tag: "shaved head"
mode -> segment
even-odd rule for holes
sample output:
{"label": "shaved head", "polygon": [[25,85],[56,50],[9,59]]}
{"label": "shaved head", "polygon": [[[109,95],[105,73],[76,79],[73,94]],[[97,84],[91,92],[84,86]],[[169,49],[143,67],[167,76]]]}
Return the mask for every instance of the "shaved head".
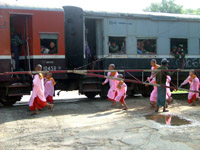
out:
{"label": "shaved head", "polygon": [[118,77],[119,78],[123,78],[123,75],[122,74],[118,74],[117,78]]}
{"label": "shaved head", "polygon": [[114,69],[113,70],[115,69],[115,64],[111,64],[110,63],[109,68],[110,70]]}
{"label": "shaved head", "polygon": [[153,59],[150,61],[156,64],[158,62],[154,59]]}
{"label": "shaved head", "polygon": [[42,65],[38,64],[35,69],[35,71],[42,71]]}

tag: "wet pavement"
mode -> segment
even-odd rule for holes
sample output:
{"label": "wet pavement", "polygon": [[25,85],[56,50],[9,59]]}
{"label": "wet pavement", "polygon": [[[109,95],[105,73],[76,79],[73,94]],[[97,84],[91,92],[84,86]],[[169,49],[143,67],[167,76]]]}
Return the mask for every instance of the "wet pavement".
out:
{"label": "wet pavement", "polygon": [[0,150],[11,150],[15,149],[19,150],[24,149],[33,150],[37,149],[42,150],[92,150],[108,150],[155,150],[159,149],[166,150],[200,150],[200,105],[193,107],[187,104],[187,100],[183,101],[176,101],[171,105],[169,107],[170,112],[157,114],[150,108],[148,98],[136,97],[127,99],[126,101],[129,107],[129,110],[125,111],[116,107],[110,107],[111,103],[106,100],[99,99],[89,100],[84,97],[80,99],[67,99],[61,98],[61,100],[57,99],[55,103],[55,108],[53,113],[46,109],[42,111],[36,116],[29,115],[32,113],[28,109],[27,102],[23,101],[21,104],[11,108],[5,108],[0,106]]}

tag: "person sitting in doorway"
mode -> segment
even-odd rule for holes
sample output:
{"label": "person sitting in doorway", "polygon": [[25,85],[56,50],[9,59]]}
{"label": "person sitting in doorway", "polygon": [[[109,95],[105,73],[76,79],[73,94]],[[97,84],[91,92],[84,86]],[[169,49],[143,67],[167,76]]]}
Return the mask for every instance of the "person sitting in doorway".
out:
{"label": "person sitting in doorway", "polygon": [[119,47],[114,40],[111,44],[109,42],[109,52],[111,53],[115,53],[119,52]]}
{"label": "person sitting in doorway", "polygon": [[[15,55],[12,51],[11,55],[11,59],[12,57],[11,62],[11,71],[14,72],[19,71],[23,71],[25,70],[20,67],[19,69],[16,69],[16,63],[15,59]],[[26,80],[26,78],[25,74],[20,74],[19,76],[17,75],[13,75],[14,78],[16,78],[20,77],[23,84],[25,84]]]}
{"label": "person sitting in doorway", "polygon": [[14,53],[15,67],[16,70],[20,69],[19,68],[19,53],[20,53],[19,49],[19,45],[20,45],[24,44],[24,40],[21,39],[14,31],[14,29],[11,29],[11,52]]}
{"label": "person sitting in doorway", "polygon": [[92,53],[89,47],[88,42],[89,41],[85,41],[85,51],[86,55],[87,63],[91,63],[92,61]]}
{"label": "person sitting in doorway", "polygon": [[57,49],[55,43],[54,42],[50,42],[50,43],[49,47],[50,46],[49,50],[49,54],[56,54],[57,53]]}

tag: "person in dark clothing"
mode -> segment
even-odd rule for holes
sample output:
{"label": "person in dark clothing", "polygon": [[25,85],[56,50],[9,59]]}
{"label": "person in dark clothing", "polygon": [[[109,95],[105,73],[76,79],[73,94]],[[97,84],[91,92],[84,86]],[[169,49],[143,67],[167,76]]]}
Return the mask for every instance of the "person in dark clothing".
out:
{"label": "person in dark clothing", "polygon": [[[159,110],[160,105],[162,108],[163,106],[163,112],[168,112],[168,110],[166,110],[166,103],[165,105],[166,99],[166,87],[162,87],[165,86],[166,86],[167,75],[171,76],[169,75],[173,74],[165,71],[161,72],[163,71],[161,71],[157,73],[156,76],[156,80],[157,84],[158,84],[162,85],[159,87],[157,87],[157,106],[155,112],[158,112]],[[168,60],[164,58],[163,60],[162,58],[161,65],[158,69],[159,70],[168,70]]]}
{"label": "person in dark clothing", "polygon": [[49,50],[49,54],[56,54],[57,53],[57,49],[55,43],[54,42],[50,42],[50,43],[49,47],[50,46]]}
{"label": "person in dark clothing", "polygon": [[20,69],[19,68],[19,52],[20,54],[19,49],[19,45],[23,44],[24,42],[18,35],[14,33],[14,30],[11,30],[11,53],[14,53],[15,67],[16,70]]}
{"label": "person in dark clothing", "polygon": [[171,55],[175,57],[177,60],[179,57],[179,52],[177,51],[177,47],[175,46],[172,47]]}
{"label": "person in dark clothing", "polygon": [[183,45],[181,44],[179,44],[177,51],[178,51],[180,58],[182,62],[182,69],[184,69],[185,61],[185,52],[183,48]]}
{"label": "person in dark clothing", "polygon": [[110,45],[109,43],[109,52],[111,53],[115,53],[119,52],[119,47],[114,40]]}

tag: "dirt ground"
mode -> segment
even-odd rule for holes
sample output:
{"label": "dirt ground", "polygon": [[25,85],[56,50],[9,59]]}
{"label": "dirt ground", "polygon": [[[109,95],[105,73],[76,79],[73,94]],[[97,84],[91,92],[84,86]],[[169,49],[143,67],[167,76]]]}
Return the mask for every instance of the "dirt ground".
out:
{"label": "dirt ground", "polygon": [[41,111],[39,115],[29,115],[32,113],[28,110],[27,101],[10,108],[7,108],[0,106],[0,150],[33,150],[37,149],[42,150],[88,150],[150,150],[200,150],[200,104],[194,107],[190,106],[184,101],[175,101],[169,108],[170,112],[166,114],[170,114],[177,115],[192,121],[192,125],[175,126],[163,125],[150,120],[145,120],[145,115],[151,114],[155,114],[153,110],[149,107],[149,102],[148,98],[137,97],[131,98],[127,98],[127,103],[129,107],[128,111],[121,110],[117,107],[111,107],[111,102],[97,98],[93,100],[89,100],[83,97],[80,99],[77,98],[72,100],[57,100],[55,103],[55,107],[53,112],[51,112],[47,109]]}

